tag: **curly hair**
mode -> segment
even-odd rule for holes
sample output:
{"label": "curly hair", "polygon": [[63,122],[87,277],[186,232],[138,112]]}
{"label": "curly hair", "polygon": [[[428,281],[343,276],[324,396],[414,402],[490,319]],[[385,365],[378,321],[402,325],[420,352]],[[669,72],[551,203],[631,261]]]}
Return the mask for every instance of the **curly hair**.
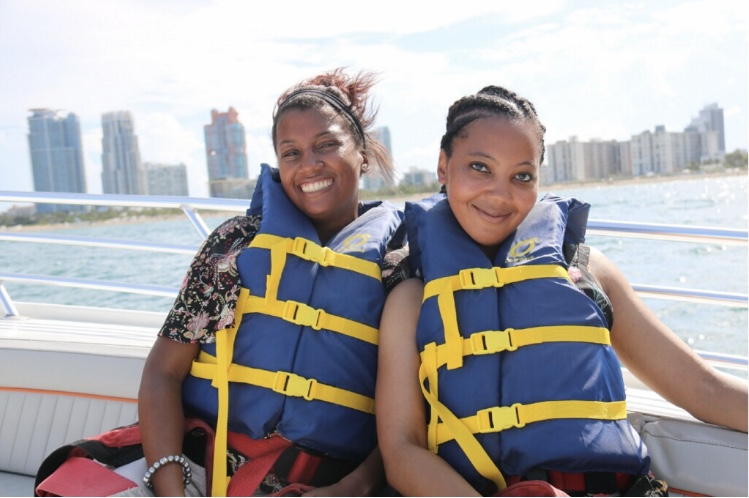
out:
{"label": "curly hair", "polygon": [[464,130],[467,125],[479,118],[494,116],[503,116],[510,120],[527,121],[535,127],[539,141],[540,149],[540,162],[543,162],[545,149],[544,136],[546,129],[539,119],[534,106],[530,101],[503,87],[490,85],[482,89],[476,94],[465,96],[453,103],[449,109],[446,121],[446,131],[441,140],[441,148],[449,157],[452,153],[452,144],[455,138],[465,136]]}
{"label": "curly hair", "polygon": [[361,71],[353,75],[348,75],[343,68],[336,68],[300,82],[283,92],[277,101],[273,114],[272,138],[275,149],[278,120],[285,112],[292,109],[319,109],[328,107],[343,117],[353,140],[366,152],[368,162],[378,168],[384,178],[391,186],[395,184],[394,166],[388,151],[373,128],[377,112],[370,102],[369,90],[377,83],[377,75],[371,72]]}

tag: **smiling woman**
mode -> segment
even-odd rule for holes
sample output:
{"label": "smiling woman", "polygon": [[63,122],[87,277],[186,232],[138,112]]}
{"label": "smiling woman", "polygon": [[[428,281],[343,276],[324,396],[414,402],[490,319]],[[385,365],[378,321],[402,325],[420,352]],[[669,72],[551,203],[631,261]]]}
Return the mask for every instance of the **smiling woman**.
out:
{"label": "smiling woman", "polygon": [[[374,396],[380,315],[388,290],[400,280],[403,239],[403,213],[388,202],[358,202],[358,178],[374,164],[388,177],[393,169],[384,148],[369,131],[375,117],[368,104],[368,92],[375,79],[369,73],[350,76],[338,69],[302,82],[281,95],[274,114],[273,135],[279,169],[264,164],[247,215],[230,219],[214,230],[195,257],[176,300],[145,363],[137,404],[144,451],[142,489],[151,488],[159,495],[177,496],[184,493],[247,496],[283,492],[352,496],[372,494],[385,484],[375,431]],[[196,462],[183,444],[185,427],[194,427],[194,417],[208,423],[216,442],[208,452],[219,457],[205,461],[209,484],[200,480]]]}
{"label": "smiling woman", "polygon": [[703,421],[747,432],[747,383],[712,368],[647,309],[620,271],[599,251],[584,244],[589,205],[578,200],[548,195],[537,202],[538,169],[544,154],[544,129],[531,102],[504,88],[490,86],[451,105],[440,152],[439,177],[445,192],[405,206],[411,266],[420,279],[406,280],[389,294],[382,317],[377,385],[378,436],[389,483],[404,496],[560,496],[595,495],[662,496],[668,486],[653,478],[649,450],[628,419],[622,364],[653,390]]}
{"label": "smiling woman", "polygon": [[[226,469],[226,459],[217,459],[213,468],[213,494],[271,492],[290,485],[316,485],[321,495],[329,485],[350,496],[368,492],[382,485],[383,473],[376,441],[372,403],[377,353],[377,332],[386,290],[381,284],[386,252],[400,244],[402,212],[382,202],[358,203],[359,177],[374,163],[388,178],[393,168],[381,144],[368,133],[375,115],[368,107],[367,94],[374,81],[373,75],[361,73],[351,78],[340,68],[307,80],[285,92],[277,101],[272,130],[279,169],[264,166],[252,202],[247,223],[228,222],[215,231],[219,239],[227,237],[235,241],[221,242],[212,255],[204,249],[192,265],[198,274],[206,261],[226,260],[220,249],[229,247],[231,263],[207,278],[211,281],[224,280],[218,301],[226,304],[214,314],[216,323],[204,323],[204,279],[199,277],[184,287],[147,362],[140,394],[140,411],[147,464],[181,451],[181,428],[164,428],[165,413],[182,420],[184,413],[171,379],[183,379],[182,396],[185,411],[199,416],[217,428],[216,454],[230,453],[234,468]],[[311,467],[306,477],[269,469],[291,440]],[[152,476],[157,492],[172,495],[184,489],[180,466],[170,466]],[[215,362],[254,371],[251,376],[222,381]],[[269,468],[249,470],[240,464],[259,452],[268,456]],[[322,453],[336,471],[317,475]],[[344,303],[334,297],[344,289],[352,289],[353,297]],[[350,239],[364,233],[364,245],[350,245]],[[229,427],[236,432],[229,444]],[[227,475],[234,475],[229,489]],[[195,336],[196,322],[202,331]]]}

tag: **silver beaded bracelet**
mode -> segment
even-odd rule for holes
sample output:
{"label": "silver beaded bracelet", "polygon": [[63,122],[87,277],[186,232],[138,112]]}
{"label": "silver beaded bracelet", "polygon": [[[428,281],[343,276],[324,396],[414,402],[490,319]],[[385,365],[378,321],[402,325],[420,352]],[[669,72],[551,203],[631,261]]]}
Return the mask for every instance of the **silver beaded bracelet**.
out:
{"label": "silver beaded bracelet", "polygon": [[191,482],[192,475],[190,465],[184,456],[178,455],[170,455],[160,459],[153,464],[144,475],[143,480],[144,484],[149,488],[152,488],[151,478],[159,468],[170,463],[178,463],[181,465],[183,473],[183,479],[184,487],[187,487]]}

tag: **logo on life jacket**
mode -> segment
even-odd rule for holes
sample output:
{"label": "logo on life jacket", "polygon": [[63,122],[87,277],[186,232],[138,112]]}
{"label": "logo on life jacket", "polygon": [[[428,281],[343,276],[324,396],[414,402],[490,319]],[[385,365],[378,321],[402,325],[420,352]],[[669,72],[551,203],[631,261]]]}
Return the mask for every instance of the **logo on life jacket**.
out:
{"label": "logo on life jacket", "polygon": [[350,236],[344,240],[342,245],[341,252],[349,253],[354,252],[365,252],[365,246],[371,236],[370,234],[360,234],[354,234]]}
{"label": "logo on life jacket", "polygon": [[534,256],[525,256],[534,250],[539,238],[535,237],[528,239],[522,240],[513,245],[509,252],[509,254],[505,261],[507,263],[518,263],[534,259]]}

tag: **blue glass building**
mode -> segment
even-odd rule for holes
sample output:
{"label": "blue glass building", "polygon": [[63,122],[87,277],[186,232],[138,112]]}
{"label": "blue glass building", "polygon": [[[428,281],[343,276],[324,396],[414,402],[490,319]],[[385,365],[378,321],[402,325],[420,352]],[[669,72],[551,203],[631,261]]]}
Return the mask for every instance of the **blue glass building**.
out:
{"label": "blue glass building", "polygon": [[[29,131],[28,137],[34,185],[34,190],[38,192],[63,192],[86,193],[86,185],[80,124],[78,117],[73,112],[64,117],[54,110],[38,108],[29,110],[33,114],[28,117]],[[41,213],[62,210],[78,210],[74,207],[49,204],[37,204],[37,212]]]}

